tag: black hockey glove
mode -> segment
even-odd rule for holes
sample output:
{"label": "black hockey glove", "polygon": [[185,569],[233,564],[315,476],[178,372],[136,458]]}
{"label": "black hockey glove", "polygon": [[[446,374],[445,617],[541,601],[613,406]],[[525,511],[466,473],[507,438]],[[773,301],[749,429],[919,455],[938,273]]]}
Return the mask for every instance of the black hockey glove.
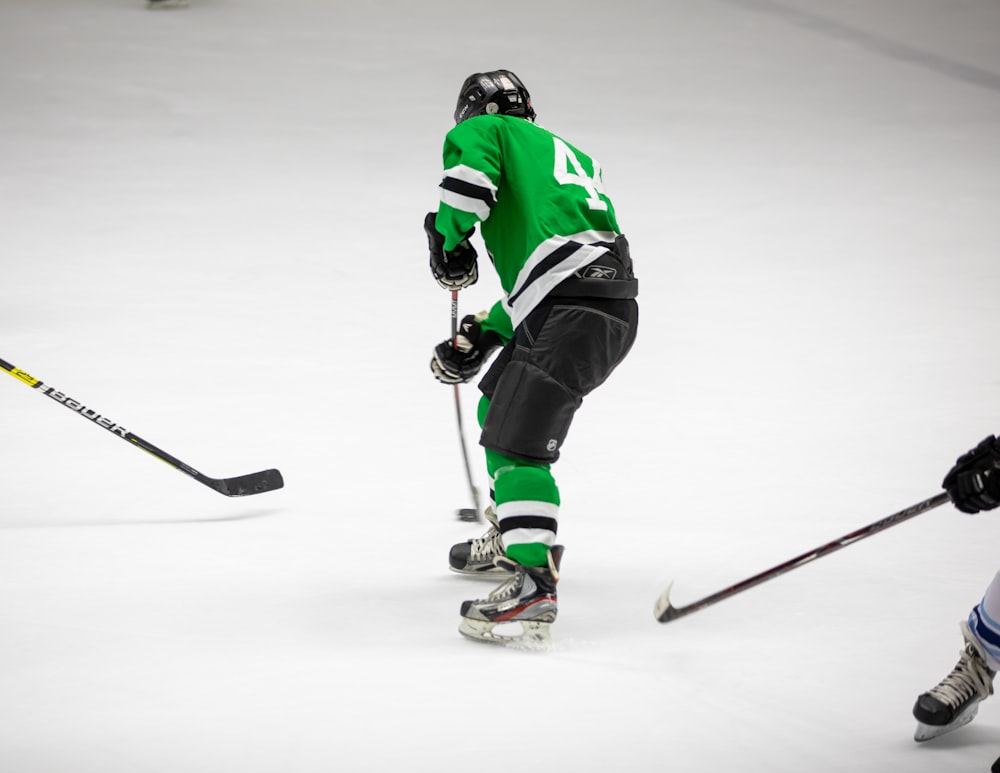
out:
{"label": "black hockey glove", "polygon": [[448,339],[442,342],[435,347],[430,366],[435,378],[444,384],[455,384],[468,382],[478,373],[484,362],[501,343],[500,337],[492,331],[483,331],[480,323],[487,317],[487,312],[483,311],[476,315],[468,315],[463,318],[459,326],[459,331],[454,340]]}
{"label": "black hockey glove", "polygon": [[454,250],[448,251],[444,250],[444,238],[437,230],[435,226],[436,213],[430,212],[425,216],[424,227],[428,240],[431,272],[440,286],[450,290],[460,290],[473,284],[478,280],[477,252],[468,240],[474,231],[468,232],[464,240],[458,244]]}
{"label": "black hockey glove", "polygon": [[949,471],[942,484],[957,509],[963,512],[972,514],[984,510],[990,510],[1000,505],[1000,444],[995,437],[991,435],[978,444],[974,449],[959,457],[952,469]]}

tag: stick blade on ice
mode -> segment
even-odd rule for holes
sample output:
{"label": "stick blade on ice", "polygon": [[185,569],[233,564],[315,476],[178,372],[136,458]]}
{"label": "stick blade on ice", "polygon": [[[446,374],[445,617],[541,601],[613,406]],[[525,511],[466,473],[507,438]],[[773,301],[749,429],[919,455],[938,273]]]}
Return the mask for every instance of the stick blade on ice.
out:
{"label": "stick blade on ice", "polygon": [[280,489],[284,486],[283,477],[278,469],[269,469],[258,472],[240,476],[223,479],[216,481],[210,485],[222,494],[232,497],[238,497],[252,495]]}
{"label": "stick blade on ice", "polygon": [[672,604],[670,600],[671,583],[661,595],[657,599],[654,605],[654,615],[659,622],[664,623],[671,621],[678,615],[677,609]]}

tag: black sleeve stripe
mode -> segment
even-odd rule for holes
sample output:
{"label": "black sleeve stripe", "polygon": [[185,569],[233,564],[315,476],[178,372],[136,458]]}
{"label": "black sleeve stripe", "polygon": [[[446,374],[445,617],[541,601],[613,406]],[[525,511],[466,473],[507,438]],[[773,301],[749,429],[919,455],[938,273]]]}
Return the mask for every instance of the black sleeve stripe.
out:
{"label": "black sleeve stripe", "polygon": [[465,181],[450,177],[445,177],[439,186],[444,189],[465,197],[482,200],[491,210],[496,202],[495,198],[491,190]]}

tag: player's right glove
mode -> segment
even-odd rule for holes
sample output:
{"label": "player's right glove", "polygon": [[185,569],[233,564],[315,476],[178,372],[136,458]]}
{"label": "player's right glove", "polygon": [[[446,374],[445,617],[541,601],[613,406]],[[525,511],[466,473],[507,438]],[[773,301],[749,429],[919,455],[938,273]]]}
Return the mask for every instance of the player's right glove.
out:
{"label": "player's right glove", "polygon": [[448,339],[435,346],[430,368],[436,379],[445,384],[455,384],[468,382],[478,373],[484,362],[501,343],[501,339],[495,332],[482,330],[481,323],[487,316],[487,312],[483,311],[475,315],[468,315],[463,318],[459,326],[459,331],[454,340]]}
{"label": "player's right glove", "polygon": [[451,251],[444,250],[444,236],[437,231],[435,223],[437,213],[431,212],[425,216],[424,229],[427,234],[430,258],[430,266],[433,276],[441,287],[452,290],[460,290],[473,284],[478,280],[477,252],[469,241],[472,231]]}
{"label": "player's right glove", "polygon": [[992,434],[979,443],[975,448],[960,456],[945,478],[942,484],[957,509],[970,514],[993,509],[1000,505],[1000,444]]}

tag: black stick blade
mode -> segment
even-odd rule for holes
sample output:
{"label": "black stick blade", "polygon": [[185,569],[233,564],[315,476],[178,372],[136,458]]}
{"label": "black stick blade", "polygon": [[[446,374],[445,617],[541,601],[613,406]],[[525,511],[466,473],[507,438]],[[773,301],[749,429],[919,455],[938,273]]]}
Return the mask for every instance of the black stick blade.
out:
{"label": "black stick blade", "polygon": [[217,491],[227,496],[234,497],[249,496],[279,489],[285,485],[280,471],[276,469],[269,469],[263,471],[235,477],[217,480],[213,479],[205,479],[205,483]]}

